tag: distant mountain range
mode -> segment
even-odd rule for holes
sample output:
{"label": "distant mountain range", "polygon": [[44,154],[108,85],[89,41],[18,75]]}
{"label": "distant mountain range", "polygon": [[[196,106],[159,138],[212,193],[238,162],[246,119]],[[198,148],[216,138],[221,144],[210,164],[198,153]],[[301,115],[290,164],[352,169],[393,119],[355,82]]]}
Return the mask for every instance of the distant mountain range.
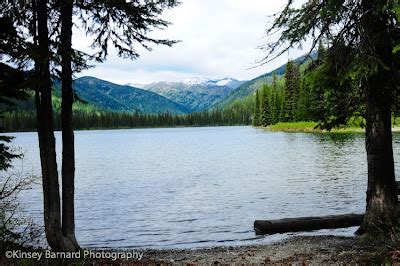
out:
{"label": "distant mountain range", "polygon": [[192,78],[187,78],[181,81],[171,82],[160,82],[143,85],[135,85],[147,90],[156,93],[189,109],[193,112],[206,110],[207,109],[229,96],[231,92],[245,82],[230,78],[218,79]]}
{"label": "distant mountain range", "polygon": [[[281,67],[248,81],[240,81],[232,78],[214,79],[200,78],[196,77],[170,82],[158,82],[145,85],[131,85],[133,84],[120,85],[93,77],[81,77],[74,80],[73,84],[73,88],[79,99],[90,104],[94,110],[101,110],[131,112],[135,112],[151,114],[163,113],[168,112],[172,114],[185,114],[194,112],[198,112],[215,108],[228,108],[238,100],[243,99],[251,95],[264,84],[271,84],[273,73],[276,73],[279,78],[278,80],[283,81],[282,77],[285,73],[286,65],[282,65]],[[19,106],[16,110],[34,110],[34,103],[32,98]],[[61,98],[61,87],[60,80],[53,78],[53,86],[55,90],[55,97]],[[305,68],[304,62],[308,60],[303,56],[294,60]],[[317,53],[312,53],[311,57],[315,58]]]}
{"label": "distant mountain range", "polygon": [[153,113],[168,112],[176,114],[181,114],[190,112],[191,111],[187,108],[162,96],[152,92],[129,86],[119,85],[93,77],[82,77],[75,80],[73,84],[74,89],[79,98],[95,105],[103,109],[115,111],[137,112],[144,113]]}
{"label": "distant mountain range", "polygon": [[[103,110],[148,113],[163,113],[168,112],[174,114],[182,114],[202,111],[214,108],[222,108],[237,100],[248,96],[252,94],[264,84],[271,84],[273,73],[275,73],[279,76],[283,76],[287,65],[282,65],[281,67],[248,81],[241,81],[231,78],[216,79],[198,78],[187,78],[182,80],[170,82],[159,82],[143,85],[134,84],[118,85],[107,81],[92,77],[82,77],[75,80],[73,86],[79,98]],[[301,57],[294,60],[300,64],[306,61],[306,57]],[[60,85],[55,81],[56,90]],[[310,57],[316,57],[315,53]]]}

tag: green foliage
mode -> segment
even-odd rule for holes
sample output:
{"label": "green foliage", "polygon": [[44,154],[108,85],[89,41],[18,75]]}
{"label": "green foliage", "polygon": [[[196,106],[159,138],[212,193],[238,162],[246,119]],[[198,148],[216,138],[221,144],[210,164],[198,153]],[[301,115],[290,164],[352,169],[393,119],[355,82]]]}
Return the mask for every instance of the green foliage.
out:
{"label": "green foliage", "polygon": [[[291,48],[302,44],[309,36],[313,41],[313,49],[319,45],[318,53],[320,57],[307,68],[300,97],[298,109],[299,120],[308,116],[304,114],[309,110],[312,120],[321,121],[319,126],[327,129],[346,124],[351,117],[356,116],[364,117],[366,111],[365,104],[365,94],[369,89],[368,82],[380,76],[380,80],[375,86],[380,88],[379,92],[382,98],[390,104],[394,113],[398,113],[399,99],[398,86],[393,85],[398,83],[399,55],[399,48],[400,40],[398,32],[398,26],[400,10],[398,1],[339,1],[329,0],[327,1],[309,1],[300,7],[293,7],[293,1],[289,1],[282,13],[278,14],[273,25],[266,31],[270,33],[279,29],[282,33],[276,42],[267,44],[268,53],[262,63],[267,63]],[[308,94],[310,108],[306,110],[306,94]],[[322,40],[330,49],[325,50]]]}
{"label": "green foliage", "polygon": [[295,121],[296,117],[297,106],[300,88],[300,73],[298,65],[292,61],[288,61],[286,68],[285,77],[285,91],[284,89],[285,94],[284,117],[285,121]]}
{"label": "green foliage", "polygon": [[[270,129],[276,131],[285,131],[304,132],[312,132],[316,131],[318,124],[317,122],[309,121],[299,121],[297,122],[280,122],[276,124],[270,126]],[[317,131],[321,131],[319,130],[317,130]]]}
{"label": "green foliage", "polygon": [[[236,107],[243,108],[237,102],[231,109],[225,110],[214,109],[209,111],[197,112],[188,114],[174,115],[170,113],[150,114],[120,112],[98,111],[85,111],[75,107],[74,108],[73,124],[75,129],[103,129],[126,128],[172,127],[189,126],[218,126],[241,125],[248,125],[250,122],[250,116],[244,116],[240,109],[234,111]],[[36,130],[36,116],[34,112],[24,111],[17,111],[4,114],[4,118],[0,122],[0,126],[6,128],[9,132],[14,131],[18,132],[25,131],[32,131]],[[55,130],[61,130],[61,122],[60,113],[56,111],[54,116]]]}
{"label": "green foliage", "polygon": [[358,126],[359,118],[354,118],[354,122],[352,118],[348,125],[344,126],[336,127],[328,131],[320,127],[318,122],[312,121],[308,121],[286,122],[280,122],[276,124],[270,126],[269,129],[273,131],[298,132],[303,132],[322,133],[326,132],[333,133],[364,133],[363,129]]}
{"label": "green foliage", "polygon": [[[133,128],[156,127],[198,126],[203,126],[242,125],[247,125],[251,123],[251,117],[254,104],[253,97],[248,97],[243,99],[234,101],[223,109],[213,109],[209,111],[197,112],[189,114],[173,114],[169,112],[155,114],[151,114],[136,112],[115,112],[100,108],[95,105],[78,101],[73,104],[73,121],[75,129],[93,129],[116,128]],[[0,122],[0,126],[5,128],[9,132],[28,131],[32,131],[36,130],[36,113],[34,108],[33,95],[29,99],[19,102],[16,106],[8,108]],[[61,119],[60,115],[61,109],[61,97],[53,95],[52,100],[53,104],[55,129],[60,131],[61,127]]]}
{"label": "green foliage", "polygon": [[317,121],[319,127],[329,130],[333,128],[348,124],[349,119],[356,118],[352,120],[352,125],[357,121],[361,122],[355,127],[363,127],[365,123],[363,119],[357,119],[363,117],[365,112],[365,108],[363,104],[363,93],[351,77],[339,78],[336,71],[346,58],[335,60],[332,59],[337,56],[327,52],[321,43],[315,60],[306,62],[299,67],[294,63],[289,61],[286,69],[285,78],[274,76],[271,89],[269,91],[269,107],[271,115],[271,124],[275,124],[279,122],[298,121]]}
{"label": "green foliage", "polygon": [[255,102],[254,96],[250,95],[246,97],[243,97],[245,98],[235,100],[224,106],[223,110],[224,116],[224,120],[232,124],[245,125],[249,125],[252,123],[251,120],[252,119]]}
{"label": "green foliage", "polygon": [[311,118],[310,110],[310,106],[313,102],[310,98],[310,94],[309,87],[305,85],[305,80],[303,77],[301,83],[299,97],[297,105],[296,115],[296,119],[300,121],[304,121],[309,119],[310,118]]}
{"label": "green foliage", "polygon": [[[274,76],[279,77],[284,76],[286,69],[286,64],[285,64],[272,71],[259,76],[249,81],[247,81],[242,84],[234,90],[233,90],[231,94],[222,101],[217,104],[216,107],[221,108],[233,101],[237,99],[241,99],[254,94],[256,90],[260,89],[264,84],[271,85],[273,82]],[[302,70],[308,63],[311,58],[315,57],[315,53],[311,53],[308,57],[304,56],[295,59],[294,62],[300,65],[300,70]],[[278,78],[276,80],[279,86],[284,85],[284,79]]]}
{"label": "green foliage", "polygon": [[[26,75],[21,71],[16,70],[0,62],[0,120],[3,119],[3,113],[6,107],[10,107],[14,105],[16,100],[26,98],[28,94],[25,89],[26,83]],[[0,136],[0,171],[6,170],[11,166],[11,162],[13,159],[21,157],[21,155],[13,153],[8,145],[11,141],[13,137],[4,136]],[[0,132],[4,131],[4,128],[0,127]]]}
{"label": "green foliage", "polygon": [[5,170],[11,167],[11,161],[14,159],[22,157],[20,156],[22,155],[18,154],[13,153],[9,146],[7,146],[8,142],[9,144],[13,138],[12,137],[4,136],[0,136],[0,170]]}
{"label": "green foliage", "polygon": [[273,105],[271,105],[272,99],[269,87],[265,85],[264,84],[262,91],[262,95],[260,99],[260,125],[263,126],[267,126],[271,124],[273,119],[272,116],[272,109]]}
{"label": "green foliage", "polygon": [[260,122],[261,115],[260,110],[261,112],[260,105],[260,100],[259,91],[257,90],[255,94],[255,102],[253,116],[252,122],[253,126],[260,126],[261,124],[261,120]]}
{"label": "green foliage", "polygon": [[[246,98],[236,100],[227,105],[222,109],[215,108],[208,111],[197,112],[189,114],[166,112],[165,109],[156,109],[159,110],[165,110],[157,113],[117,111],[113,111],[108,109],[91,103],[87,103],[79,100],[75,101],[73,105],[74,119],[74,129],[127,128],[158,127],[193,126],[198,126],[247,125],[251,124],[251,117],[253,113],[254,101],[254,97],[244,97]],[[27,99],[18,101],[12,106],[3,105],[4,112],[4,118],[0,122],[0,126],[5,128],[8,132],[23,131],[32,131],[36,130],[36,114],[34,100],[34,96],[31,92]],[[59,88],[55,82],[55,90],[52,99],[54,115],[55,130],[61,130],[61,101]],[[99,80],[102,87],[108,85]],[[120,85],[111,84],[109,88]],[[97,81],[97,79],[92,80]]]}

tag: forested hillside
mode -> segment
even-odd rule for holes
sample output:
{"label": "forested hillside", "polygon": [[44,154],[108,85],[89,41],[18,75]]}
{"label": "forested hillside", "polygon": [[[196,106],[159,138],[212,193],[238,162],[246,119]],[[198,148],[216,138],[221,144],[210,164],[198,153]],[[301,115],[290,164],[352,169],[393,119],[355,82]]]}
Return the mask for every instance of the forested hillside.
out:
{"label": "forested hillside", "polygon": [[[272,78],[274,74],[280,77],[284,75],[286,68],[286,64],[285,64],[274,70],[259,76],[249,81],[247,81],[240,85],[237,89],[233,90],[231,94],[226,98],[214,106],[218,108],[222,108],[232,102],[236,100],[253,94],[257,90],[261,88],[265,84],[272,84]],[[305,63],[310,59],[316,57],[316,53],[314,52],[307,56],[303,56],[295,59],[294,60],[297,64],[301,65]]]}
{"label": "forested hillside", "polygon": [[73,86],[75,91],[80,98],[97,106],[103,109],[114,111],[134,112],[155,114],[169,112],[175,114],[189,113],[189,109],[166,98],[155,93],[129,86],[125,86],[119,85],[93,77],[83,77],[75,80]]}
{"label": "forested hillside", "polygon": [[[188,114],[175,114],[168,112],[154,114],[135,112],[111,111],[77,99],[73,105],[73,125],[75,129],[101,129],[124,128],[170,127],[191,126],[219,126],[242,125],[247,125],[251,124],[251,112],[254,101],[251,97],[242,100],[237,100],[224,110],[216,109],[199,112],[195,112]],[[3,113],[0,122],[0,128],[2,128],[7,132],[36,131],[36,111],[34,107],[34,99],[32,94],[28,99],[19,101],[13,106],[2,106]],[[53,117],[56,131],[61,129],[61,98],[57,95],[60,93],[56,91],[52,98],[54,113]]]}

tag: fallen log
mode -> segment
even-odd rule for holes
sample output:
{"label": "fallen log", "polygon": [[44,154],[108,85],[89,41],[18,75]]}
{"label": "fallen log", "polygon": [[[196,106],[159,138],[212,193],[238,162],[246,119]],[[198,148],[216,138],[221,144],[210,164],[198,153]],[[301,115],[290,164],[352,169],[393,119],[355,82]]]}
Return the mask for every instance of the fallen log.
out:
{"label": "fallen log", "polygon": [[342,228],[361,225],[364,215],[362,214],[346,214],[344,215],[335,215],[320,217],[309,217],[289,218],[274,220],[256,220],[254,223],[254,228],[257,235],[270,234],[291,232],[306,231],[318,230],[323,229]]}

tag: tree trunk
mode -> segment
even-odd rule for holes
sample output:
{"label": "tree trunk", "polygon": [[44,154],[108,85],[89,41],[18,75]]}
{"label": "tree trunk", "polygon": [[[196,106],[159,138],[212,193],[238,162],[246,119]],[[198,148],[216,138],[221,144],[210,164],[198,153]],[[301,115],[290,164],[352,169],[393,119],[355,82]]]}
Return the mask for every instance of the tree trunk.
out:
{"label": "tree trunk", "polygon": [[385,90],[380,87],[379,79],[377,77],[369,80],[366,92],[367,104],[366,131],[366,144],[368,167],[368,180],[366,213],[362,224],[357,233],[360,234],[378,231],[389,232],[397,221],[397,213],[396,209],[397,199],[397,186],[395,181],[391,126],[391,102],[385,94]]}
{"label": "tree trunk", "polygon": [[71,251],[78,250],[79,246],[76,240],[75,233],[74,197],[75,158],[74,151],[74,137],[72,115],[73,94],[72,87],[72,45],[71,41],[72,37],[72,22],[73,0],[60,1],[61,21],[61,35],[60,39],[61,43],[61,50],[60,48],[62,71],[61,77],[62,85],[62,108],[61,112],[62,126],[62,142],[63,146],[62,161],[62,230],[66,243],[66,249]]}
{"label": "tree trunk", "polygon": [[395,181],[391,126],[391,109],[393,102],[393,87],[396,83],[392,80],[396,75],[394,67],[392,50],[394,45],[392,37],[387,29],[387,22],[389,19],[387,13],[376,9],[375,0],[363,0],[364,15],[362,17],[360,30],[364,35],[361,45],[361,51],[367,56],[372,55],[378,51],[380,56],[380,61],[386,66],[378,65],[377,71],[373,74],[368,76],[364,83],[364,87],[367,111],[366,116],[366,144],[368,167],[368,180],[366,212],[363,222],[357,233],[359,234],[377,232],[388,233],[397,222],[397,213],[396,209],[397,199],[397,186]]}
{"label": "tree trunk", "polygon": [[60,204],[59,186],[54,133],[52,104],[51,93],[51,84],[49,54],[49,44],[47,20],[48,13],[47,8],[47,1],[43,0],[37,0],[37,5],[33,4],[36,12],[35,13],[37,21],[37,29],[34,33],[38,47],[38,54],[35,60],[35,68],[37,83],[35,98],[37,113],[37,129],[38,133],[43,184],[44,210],[44,217],[45,231],[47,242],[53,250],[63,250],[63,237],[61,229]]}

